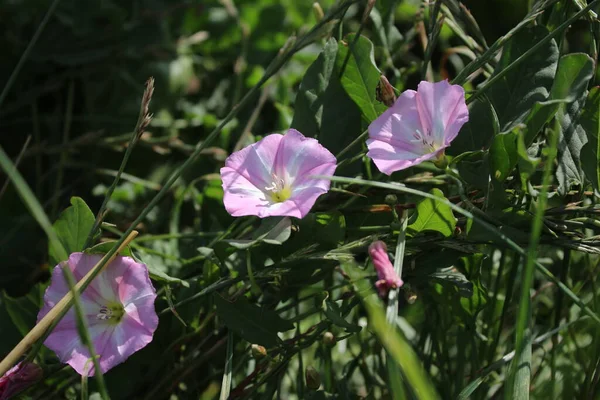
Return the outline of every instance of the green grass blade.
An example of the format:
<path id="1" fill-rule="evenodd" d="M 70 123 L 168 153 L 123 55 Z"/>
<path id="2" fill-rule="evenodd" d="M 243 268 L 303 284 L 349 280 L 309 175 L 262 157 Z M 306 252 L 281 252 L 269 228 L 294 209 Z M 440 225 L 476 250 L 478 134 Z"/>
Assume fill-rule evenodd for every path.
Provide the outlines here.
<path id="1" fill-rule="evenodd" d="M 317 178 L 330 180 L 336 182 L 369 186 L 420 196 L 438 201 L 446 205 L 456 212 L 466 217 L 471 219 L 488 231 L 496 235 L 499 239 L 503 241 L 512 249 L 523 256 L 527 256 L 526 251 L 515 242 L 495 227 L 481 218 L 475 216 L 474 213 L 482 213 L 477 207 L 472 207 L 473 213 L 458 206 L 445 199 L 440 198 L 429 193 L 407 187 L 403 185 L 395 183 L 386 183 L 354 178 L 319 176 L 314 176 Z M 546 268 L 536 260 L 535 267 L 551 281 L 558 286 L 561 291 L 570 298 L 589 316 L 600 326 L 600 317 L 592 310 L 569 288 L 557 278 Z"/>
<path id="2" fill-rule="evenodd" d="M 7 175 L 9 180 L 12 181 L 19 195 L 27 207 L 34 218 L 47 235 L 50 245 L 54 249 L 55 253 L 63 259 L 67 259 L 68 255 L 52 226 L 52 225 L 42 206 L 16 167 L 0 145 L 0 166 Z"/>

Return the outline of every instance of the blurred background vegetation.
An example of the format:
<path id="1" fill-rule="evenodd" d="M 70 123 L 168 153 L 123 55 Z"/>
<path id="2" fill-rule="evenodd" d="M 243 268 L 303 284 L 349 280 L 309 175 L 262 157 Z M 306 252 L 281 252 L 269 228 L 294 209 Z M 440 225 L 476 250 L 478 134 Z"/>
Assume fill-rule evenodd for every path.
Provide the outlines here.
<path id="1" fill-rule="evenodd" d="M 157 192 L 166 177 L 189 156 L 192 151 L 258 81 L 269 63 L 292 36 L 304 34 L 317 22 L 312 0 L 101 0 L 5 0 L 0 3 L 0 88 L 4 88 L 52 3 L 58 4 L 0 105 L 0 144 L 15 162 L 53 222 L 68 205 L 71 196 L 83 197 L 92 210 L 98 210 L 107 188 L 113 180 L 136 123 L 145 81 L 152 76 L 157 84 L 150 108 L 155 116 L 132 154 L 123 178 L 109 203 L 107 221 L 116 225 L 103 233 L 105 238 L 115 237 L 129 225 Z M 196 249 L 210 244 L 215 235 L 229 228 L 234 220 L 224 211 L 219 170 L 227 155 L 264 135 L 289 128 L 294 116 L 295 97 L 303 76 L 323 48 L 320 40 L 297 53 L 259 92 L 249 108 L 243 109 L 196 163 L 187 171 L 138 230 L 149 239 L 137 242 L 136 253 L 158 273 L 183 279 L 200 276 L 191 287 L 178 289 L 177 298 L 184 298 L 215 281 L 218 267 L 204 262 Z M 113 398 L 126 398 L 142 390 L 149 399 L 161 392 L 201 393 L 211 399 L 219 390 L 225 352 L 211 306 L 179 307 L 178 311 L 199 336 L 188 335 L 176 318 L 162 322 L 153 345 L 107 376 Z M 0 355 L 5 354 L 34 322 L 43 285 L 49 277 L 46 237 L 10 184 L 0 192 L 0 289 L 3 301 L 0 314 Z M 400 90 L 414 88 L 421 79 L 422 47 L 416 26 L 429 16 L 421 0 L 377 0 L 374 10 L 361 33 L 375 43 L 375 58 L 382 63 L 391 55 L 393 67 L 385 68 L 392 84 Z M 468 0 L 463 3 L 471 10 L 489 44 L 506 33 L 528 14 L 531 0 Z M 454 53 L 463 42 L 445 25 L 431 60 L 436 80 L 454 76 L 469 60 Z M 210 344 L 221 344 L 206 357 L 214 357 L 215 363 L 190 364 L 190 369 L 175 369 L 182 379 L 170 377 L 168 366 L 183 361 L 183 352 L 170 347 L 173 336 L 190 345 L 185 354 L 201 353 Z M 589 51 L 591 37 L 585 22 L 573 25 L 564 44 L 574 51 Z M 334 34 L 355 32 L 360 28 L 365 3 L 352 5 Z M 365 129 L 348 108 L 348 121 L 358 121 L 357 126 L 336 133 L 330 142 L 348 143 Z M 73 384 L 76 378 L 62 371 L 44 393 L 60 393 L 62 381 Z M 404 312 L 414 324 L 425 324 L 422 305 Z M 377 360 L 368 357 L 352 368 L 380 370 Z M 456 394 L 463 384 L 461 380 L 448 383 L 447 392 Z M 331 366 L 325 344 L 319 344 L 324 362 Z M 386 387 L 384 382 L 363 382 L 357 392 L 371 385 Z M 336 1 L 320 0 L 319 5 L 327 11 Z M 331 389 L 335 385 L 332 374 L 326 378 L 325 387 Z M 288 276 L 280 285 L 294 286 L 294 276 Z M 158 311 L 169 306 L 164 293 Z M 433 255 L 439 263 L 448 252 Z M 389 23 L 385 36 L 378 33 Z M 205 323 L 213 334 L 205 334 Z M 361 226 L 358 216 L 353 225 Z M 6 175 L 0 174 L 2 186 Z"/>

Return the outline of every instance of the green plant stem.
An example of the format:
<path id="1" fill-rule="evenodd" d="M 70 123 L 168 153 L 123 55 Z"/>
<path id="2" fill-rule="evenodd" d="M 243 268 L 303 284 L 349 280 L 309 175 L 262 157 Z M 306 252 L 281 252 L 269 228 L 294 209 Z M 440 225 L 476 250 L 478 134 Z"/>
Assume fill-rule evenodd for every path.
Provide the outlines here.
<path id="1" fill-rule="evenodd" d="M 348 0 L 333 7 L 323 19 L 318 23 L 307 33 L 298 39 L 292 44 L 290 49 L 287 49 L 289 42 L 281 49 L 279 54 L 266 69 L 263 76 L 231 110 L 212 132 L 202 141 L 197 144 L 194 150 L 180 167 L 172 173 L 160 190 L 132 223 L 129 227 L 117 241 L 116 246 L 107 253 L 108 257 L 116 253 L 116 248 L 124 242 L 127 237 L 146 217 L 163 198 L 179 178 L 183 172 L 195 163 L 201 152 L 209 146 L 217 137 L 225 126 L 246 106 L 254 100 L 254 96 L 260 89 L 295 53 L 299 51 L 311 42 L 312 38 L 317 35 L 320 29 L 328 22 L 347 9 L 350 5 L 360 0 Z"/>
<path id="2" fill-rule="evenodd" d="M 545 37 L 524 53 L 496 75 L 493 76 L 471 96 L 467 100 L 467 105 L 483 94 L 498 81 L 511 71 L 518 66 L 539 49 L 567 28 L 584 14 L 599 3 L 600 0 L 594 0 L 581 10 L 572 16 Z M 452 82 L 461 82 L 458 77 Z"/>
<path id="3" fill-rule="evenodd" d="M 111 185 L 106 193 L 102 204 L 97 214 L 96 219 L 84 245 L 84 249 L 89 247 L 92 243 L 94 237 L 100 226 L 106 212 L 108 203 L 120 180 L 134 147 L 142 133 L 144 126 L 148 124 L 151 117 L 148 113 L 148 106 L 154 90 L 154 81 L 151 77 L 146 83 L 146 85 L 140 106 L 140 110 L 137 121 L 118 171 Z M 121 238 L 122 241 L 131 231 L 133 231 L 140 221 L 135 221 Z M 159 193 L 163 193 L 163 189 Z"/>
<path id="4" fill-rule="evenodd" d="M 473 213 L 466 210 L 448 201 L 433 195 L 395 183 L 386 183 L 354 178 L 322 176 L 316 176 L 316 178 L 323 179 L 328 179 L 334 182 L 352 184 L 356 184 L 381 188 L 419 196 L 437 201 L 446 205 L 456 212 L 466 217 L 471 219 L 487 231 L 491 232 L 504 242 L 512 249 L 522 256 L 527 256 L 527 252 L 515 242 L 491 224 L 480 218 L 482 212 L 478 209 L 465 197 L 463 201 L 469 206 Z M 581 308 L 583 312 L 590 316 L 594 322 L 600 325 L 600 317 L 592 310 L 570 289 L 558 279 L 545 267 L 537 261 L 535 261 L 536 268 L 551 281 L 556 284 L 559 288 Z M 476 213 L 478 217 L 474 217 Z"/>
<path id="5" fill-rule="evenodd" d="M 505 399 L 528 399 L 531 374 L 531 364 L 530 366 L 532 337 L 531 314 L 532 316 L 530 291 L 532 287 L 539 244 L 548 195 L 548 188 L 551 183 L 554 160 L 557 154 L 558 130 L 550 130 L 549 143 L 542 182 L 542 188 L 539 194 L 535 215 L 531 230 L 529 244 L 526 256 L 526 262 L 522 270 L 521 279 L 521 290 L 516 327 L 515 350 L 517 355 L 510 368 L 509 385 L 505 389 Z"/>
<path id="6" fill-rule="evenodd" d="M 81 304 L 80 296 L 76 288 L 76 282 L 72 272 L 67 265 L 63 265 L 62 269 L 64 277 L 68 285 L 73 297 L 73 306 L 76 314 L 78 331 L 81 341 L 88 350 L 91 359 L 93 363 L 99 392 L 103 400 L 110 400 L 110 398 L 105 383 L 99 360 L 89 333 L 89 328 L 86 320 L 85 313 Z M 83 375 L 88 376 L 87 370 Z"/>
<path id="7" fill-rule="evenodd" d="M 231 388 L 232 377 L 233 357 L 233 350 L 234 334 L 230 329 L 227 336 L 227 348 L 226 359 L 222 381 L 220 397 L 219 396 L 220 400 L 228 400 Z"/>
<path id="8" fill-rule="evenodd" d="M 54 0 L 50 6 L 44 17 L 38 26 L 37 29 L 10 76 L 0 95 L 0 109 L 4 101 L 29 55 L 42 33 L 53 14 L 60 1 L 61 0 Z"/>
<path id="9" fill-rule="evenodd" d="M 68 152 L 65 147 L 69 140 L 72 122 L 74 99 L 74 81 L 71 79 L 68 86 L 67 98 L 63 130 L 62 143 L 61 147 L 63 148 L 60 154 L 57 170 L 57 175 L 55 180 L 54 195 L 54 200 L 50 215 L 55 216 L 57 215 L 60 197 L 60 194 L 64 176 L 65 165 L 67 161 Z"/>
<path id="10" fill-rule="evenodd" d="M 262 292 L 254 276 L 253 270 L 252 267 L 251 254 L 250 250 L 246 250 L 246 260 L 247 272 L 249 280 L 251 284 L 251 289 L 252 293 L 256 296 L 261 296 Z"/>
<path id="11" fill-rule="evenodd" d="M 64 247 L 60 241 L 50 221 L 43 208 L 29 186 L 1 146 L 0 147 L 0 166 L 7 175 L 8 179 L 12 182 L 19 195 L 31 214 L 46 234 L 49 241 L 49 245 L 60 259 L 67 259 L 68 255 Z"/>
<path id="12" fill-rule="evenodd" d="M 501 37 L 488 48 L 488 50 L 479 57 L 471 62 L 453 79 L 452 83 L 460 85 L 464 84 L 469 76 L 487 63 L 502 47 L 507 41 L 511 39 L 514 35 L 533 21 L 547 8 L 559 0 L 554 0 L 554 1 L 544 5 L 541 9 L 531 12 L 516 26 L 505 35 Z"/>
<path id="13" fill-rule="evenodd" d="M 345 147 L 336 155 L 336 159 L 340 158 L 348 151 L 353 147 L 359 143 L 362 143 L 364 140 L 368 135 L 368 130 L 364 130 L 358 137 Z"/>

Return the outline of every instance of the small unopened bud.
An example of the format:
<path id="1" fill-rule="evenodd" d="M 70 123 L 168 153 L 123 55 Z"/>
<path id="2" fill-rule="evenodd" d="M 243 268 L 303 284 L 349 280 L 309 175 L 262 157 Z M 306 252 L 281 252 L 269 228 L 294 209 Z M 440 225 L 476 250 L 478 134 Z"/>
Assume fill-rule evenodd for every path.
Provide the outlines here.
<path id="1" fill-rule="evenodd" d="M 387 251 L 387 247 L 385 243 L 381 241 L 374 241 L 369 247 L 368 251 L 378 276 L 378 280 L 375 284 L 382 298 L 386 298 L 390 289 L 400 288 L 403 284 L 402 280 L 394 269 L 394 267 L 389 258 Z"/>
<path id="2" fill-rule="evenodd" d="M 392 106 L 396 100 L 396 96 L 395 91 L 393 87 L 384 75 L 381 75 L 379 83 L 376 90 L 376 99 L 384 104 L 388 107 Z"/>
<path id="3" fill-rule="evenodd" d="M 252 357 L 255 359 L 261 359 L 267 356 L 267 350 L 263 346 L 255 344 L 252 344 L 251 349 Z"/>
<path id="4" fill-rule="evenodd" d="M 311 366 L 307 366 L 305 371 L 305 375 L 306 385 L 309 389 L 316 390 L 318 390 L 321 384 L 321 380 L 319 372 L 316 370 Z"/>
<path id="5" fill-rule="evenodd" d="M 35 383 L 41 379 L 43 375 L 42 369 L 36 364 L 28 362 L 23 362 L 18 364 L 1 377 L 0 378 L 0 399 L 7 399 L 11 398 Z"/>
<path id="6" fill-rule="evenodd" d="M 394 194 L 389 194 L 385 196 L 384 201 L 386 204 L 390 206 L 394 206 L 398 203 L 398 199 L 396 195 Z"/>
<path id="7" fill-rule="evenodd" d="M 319 22 L 324 18 L 324 12 L 321 6 L 318 2 L 314 2 L 312 6 L 313 11 L 316 21 Z"/>
<path id="8" fill-rule="evenodd" d="M 433 161 L 434 165 L 437 167 L 441 169 L 446 169 L 448 165 L 448 163 L 447 159 L 445 155 L 445 151 L 443 150 L 442 150 Z"/>
<path id="9" fill-rule="evenodd" d="M 333 333 L 328 331 L 324 333 L 322 338 L 323 344 L 324 344 L 329 347 L 331 347 L 335 346 L 337 340 Z"/>
<path id="10" fill-rule="evenodd" d="M 415 303 L 418 297 L 416 292 L 410 288 L 409 288 L 404 291 L 405 300 L 406 300 L 408 304 L 412 304 L 411 305 Z"/>

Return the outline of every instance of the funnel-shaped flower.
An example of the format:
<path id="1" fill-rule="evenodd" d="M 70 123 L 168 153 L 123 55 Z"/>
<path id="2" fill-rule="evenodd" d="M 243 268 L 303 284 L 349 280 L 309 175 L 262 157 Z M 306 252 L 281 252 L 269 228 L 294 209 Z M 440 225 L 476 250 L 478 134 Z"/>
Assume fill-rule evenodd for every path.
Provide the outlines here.
<path id="1" fill-rule="evenodd" d="M 21 362 L 7 372 L 4 376 L 0 377 L 0 400 L 8 400 L 17 394 L 41 379 L 43 374 L 42 369 L 36 364 L 28 362 Z"/>
<path id="2" fill-rule="evenodd" d="M 130 356 L 151 342 L 158 323 L 158 318 L 155 311 L 154 304 L 156 293 L 149 278 L 147 267 L 129 257 L 117 256 L 91 283 L 80 296 L 83 309 L 89 329 L 90 336 L 99 359 L 99 363 L 103 373 L 123 362 Z M 48 337 L 44 344 L 55 352 L 61 361 L 69 364 L 80 374 L 94 375 L 94 368 L 88 351 L 81 341 L 77 329 L 75 310 L 72 307 Z M 64 277 L 61 263 L 53 269 L 51 285 L 47 289 L 44 298 L 44 305 L 38 316 L 38 321 L 45 316 L 56 303 L 70 290 Z M 77 282 L 101 260 L 102 255 L 96 254 L 73 253 L 66 262 Z"/>
<path id="3" fill-rule="evenodd" d="M 378 288 L 380 296 L 386 297 L 390 289 L 398 288 L 402 286 L 403 282 L 394 269 L 394 267 L 389 258 L 387 251 L 387 247 L 385 243 L 381 241 L 374 241 L 369 247 L 369 254 L 371 258 L 378 275 L 378 280 L 376 283 L 376 287 Z"/>
<path id="4" fill-rule="evenodd" d="M 369 150 L 367 154 L 375 163 L 379 170 L 388 175 L 395 171 L 401 170 L 418 164 L 424 161 L 438 158 L 444 156 L 444 150 L 457 135 L 463 124 L 468 121 L 468 110 L 465 102 L 464 91 L 462 87 L 457 85 L 451 85 L 446 80 L 436 83 L 430 83 L 423 80 L 418 86 L 417 91 L 409 90 L 403 92 L 393 105 L 369 125 L 369 137 L 367 144 Z"/>
<path id="5" fill-rule="evenodd" d="M 326 179 L 315 179 L 315 175 L 332 176 L 336 167 L 336 158 L 315 139 L 305 137 L 298 131 L 290 129 L 286 135 L 272 134 L 253 144 L 229 156 L 220 171 L 223 184 L 225 209 L 233 216 L 255 215 L 260 217 L 277 216 L 290 216 L 302 218 L 309 212 L 318 197 L 329 190 L 330 181 Z"/>

